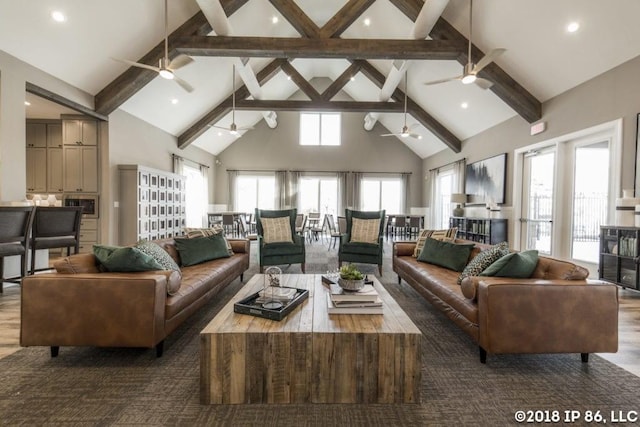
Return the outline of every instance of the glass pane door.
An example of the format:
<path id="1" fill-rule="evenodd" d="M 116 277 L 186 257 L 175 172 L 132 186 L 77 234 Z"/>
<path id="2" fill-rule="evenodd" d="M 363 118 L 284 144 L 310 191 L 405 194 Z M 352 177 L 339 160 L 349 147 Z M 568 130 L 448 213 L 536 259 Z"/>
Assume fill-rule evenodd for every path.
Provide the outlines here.
<path id="1" fill-rule="evenodd" d="M 554 149 L 530 153 L 524 156 L 522 211 L 524 216 L 521 220 L 522 228 L 522 250 L 535 249 L 544 254 L 551 254 L 552 247 L 554 184 L 554 175 L 556 154 Z"/>

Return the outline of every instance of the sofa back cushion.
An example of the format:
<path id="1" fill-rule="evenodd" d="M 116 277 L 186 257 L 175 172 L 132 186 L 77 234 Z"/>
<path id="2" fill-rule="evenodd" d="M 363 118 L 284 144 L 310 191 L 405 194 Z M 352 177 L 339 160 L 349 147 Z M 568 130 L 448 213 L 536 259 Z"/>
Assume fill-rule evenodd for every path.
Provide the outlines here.
<path id="1" fill-rule="evenodd" d="M 589 277 L 589 271 L 585 268 L 568 261 L 559 260 L 551 257 L 540 256 L 537 265 L 530 278 L 550 280 L 556 279 L 571 280 L 583 280 Z"/>
<path id="2" fill-rule="evenodd" d="M 427 238 L 423 248 L 417 260 L 444 267 L 452 270 L 461 272 L 467 264 L 471 251 L 474 247 L 474 243 L 466 244 L 457 244 L 439 240 Z"/>
<path id="3" fill-rule="evenodd" d="M 54 267 L 58 273 L 69 274 L 94 273 L 99 273 L 100 271 L 97 259 L 93 253 L 82 253 L 66 257 L 54 263 Z"/>

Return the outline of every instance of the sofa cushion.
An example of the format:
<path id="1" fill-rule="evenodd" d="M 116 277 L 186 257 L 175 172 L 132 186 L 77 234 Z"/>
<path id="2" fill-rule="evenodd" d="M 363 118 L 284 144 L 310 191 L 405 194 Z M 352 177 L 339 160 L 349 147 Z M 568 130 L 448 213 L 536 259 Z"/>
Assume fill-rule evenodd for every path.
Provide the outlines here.
<path id="1" fill-rule="evenodd" d="M 180 268 L 171 256 L 161 247 L 157 244 L 153 242 L 149 241 L 143 241 L 138 243 L 135 247 L 142 252 L 150 256 L 154 259 L 166 270 L 172 270 L 180 272 Z"/>
<path id="2" fill-rule="evenodd" d="M 136 272 L 158 270 L 163 270 L 162 266 L 150 256 L 133 247 L 121 247 L 98 245 L 94 245 L 93 248 L 94 253 L 100 264 L 109 272 Z"/>
<path id="3" fill-rule="evenodd" d="M 351 231 L 350 242 L 367 243 L 372 243 L 377 244 L 379 235 L 380 225 L 380 218 L 372 219 L 363 219 L 354 217 L 352 220 L 352 227 Z"/>
<path id="4" fill-rule="evenodd" d="M 185 227 L 183 230 L 187 238 L 205 237 L 210 236 L 217 234 L 220 234 L 224 236 L 224 229 L 220 224 L 215 224 L 208 228 L 199 228 Z M 225 236 L 225 240 L 227 244 L 227 248 L 229 252 L 229 255 L 233 255 L 233 251 L 231 246 Z"/>
<path id="5" fill-rule="evenodd" d="M 81 254 L 77 254 L 63 258 L 54 263 L 54 267 L 58 273 L 69 274 L 92 273 L 99 273 L 100 271 L 97 264 L 97 259 L 95 255 L 90 253 L 83 253 Z"/>
<path id="6" fill-rule="evenodd" d="M 295 255 L 299 254 L 303 252 L 303 245 L 295 244 L 291 242 L 277 242 L 275 243 L 271 243 L 267 246 L 269 246 L 268 255 L 264 256 L 276 256 Z"/>
<path id="7" fill-rule="evenodd" d="M 263 231 L 263 235 L 264 243 L 288 242 L 293 243 L 291 228 L 291 220 L 290 216 L 282 216 L 284 217 L 268 218 L 261 217 L 260 219 Z"/>
<path id="8" fill-rule="evenodd" d="M 468 276 L 477 276 L 497 260 L 509 254 L 508 242 L 502 242 L 482 251 L 472 258 L 470 262 L 465 267 L 457 280 L 458 285 L 460 285 L 463 279 Z"/>
<path id="9" fill-rule="evenodd" d="M 420 230 L 417 238 L 416 245 L 414 251 L 413 256 L 417 258 L 420 254 L 428 237 L 436 240 L 453 241 L 457 233 L 457 227 L 449 228 L 450 229 L 434 230 L 424 229 Z"/>
<path id="10" fill-rule="evenodd" d="M 518 278 L 529 278 L 534 271 L 538 262 L 538 250 L 529 250 L 527 251 L 511 253 L 499 259 L 492 264 L 479 275 L 483 276 L 509 277 Z"/>
<path id="11" fill-rule="evenodd" d="M 199 264 L 203 262 L 220 258 L 226 258 L 230 256 L 227 247 L 226 240 L 222 234 L 215 234 L 211 236 L 195 238 L 183 238 L 175 239 L 177 249 L 180 255 L 183 266 L 189 266 Z"/>
<path id="12" fill-rule="evenodd" d="M 380 247 L 378 244 L 357 242 L 350 242 L 342 244 L 342 252 L 345 253 L 355 254 L 372 255 L 378 255 L 380 251 Z"/>
<path id="13" fill-rule="evenodd" d="M 456 244 L 431 238 L 427 238 L 424 246 L 417 260 L 440 266 L 456 271 L 462 271 L 467 263 L 474 244 Z"/>

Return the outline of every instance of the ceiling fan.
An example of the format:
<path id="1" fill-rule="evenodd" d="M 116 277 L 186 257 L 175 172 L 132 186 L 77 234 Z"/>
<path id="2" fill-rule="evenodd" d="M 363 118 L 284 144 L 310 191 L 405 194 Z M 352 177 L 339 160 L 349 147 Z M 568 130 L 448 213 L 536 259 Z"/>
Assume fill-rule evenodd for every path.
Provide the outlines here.
<path id="1" fill-rule="evenodd" d="M 236 125 L 235 120 L 235 91 L 236 93 L 235 86 L 235 63 L 232 67 L 232 109 L 231 114 L 232 112 L 232 121 L 229 128 L 213 125 L 212 124 L 208 125 L 210 127 L 227 130 L 230 134 L 235 136 L 239 136 L 239 131 L 248 130 L 254 129 L 251 127 L 244 127 L 240 128 Z"/>
<path id="2" fill-rule="evenodd" d="M 135 67 L 147 69 L 155 71 L 162 77 L 169 80 L 173 80 L 187 92 L 191 92 L 194 90 L 191 85 L 176 75 L 175 71 L 193 62 L 193 59 L 184 54 L 179 54 L 172 60 L 169 59 L 168 50 L 168 9 L 167 0 L 164 0 L 164 29 L 165 33 L 164 44 L 164 57 L 159 60 L 159 66 L 157 67 L 124 59 L 111 58 L 117 61 L 122 62 Z"/>
<path id="3" fill-rule="evenodd" d="M 423 83 L 426 85 L 432 85 L 446 82 L 454 80 L 459 80 L 464 84 L 476 83 L 481 89 L 489 89 L 494 83 L 490 81 L 476 76 L 483 69 L 506 51 L 504 48 L 497 48 L 492 50 L 488 53 L 475 65 L 472 61 L 471 53 L 472 45 L 472 18 L 473 0 L 470 0 L 469 23 L 468 63 L 464 66 L 463 75 Z"/>
<path id="4" fill-rule="evenodd" d="M 411 128 L 419 124 L 412 125 L 411 127 L 407 126 L 407 85 L 408 73 L 409 72 L 405 71 L 404 106 L 404 124 L 400 133 L 396 133 L 384 134 L 380 135 L 383 137 L 392 136 L 398 136 L 404 138 L 410 137 L 416 139 L 422 139 L 421 135 L 411 132 Z"/>

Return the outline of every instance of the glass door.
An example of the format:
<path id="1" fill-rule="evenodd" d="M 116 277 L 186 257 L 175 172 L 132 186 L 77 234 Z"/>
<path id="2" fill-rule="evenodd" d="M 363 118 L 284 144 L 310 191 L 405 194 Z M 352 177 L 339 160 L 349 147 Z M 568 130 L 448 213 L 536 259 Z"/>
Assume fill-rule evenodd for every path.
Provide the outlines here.
<path id="1" fill-rule="evenodd" d="M 523 157 L 523 177 L 522 200 L 521 237 L 521 250 L 536 249 L 543 254 L 551 254 L 552 250 L 553 217 L 554 211 L 554 182 L 556 155 L 555 146 L 527 153 Z"/>

